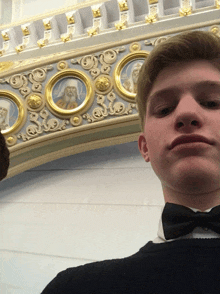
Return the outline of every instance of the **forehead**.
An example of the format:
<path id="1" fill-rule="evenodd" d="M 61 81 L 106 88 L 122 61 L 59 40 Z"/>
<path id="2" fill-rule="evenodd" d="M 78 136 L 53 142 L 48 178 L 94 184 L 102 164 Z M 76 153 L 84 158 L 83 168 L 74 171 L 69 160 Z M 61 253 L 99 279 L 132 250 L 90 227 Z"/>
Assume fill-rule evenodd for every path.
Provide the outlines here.
<path id="1" fill-rule="evenodd" d="M 147 103 L 149 104 L 152 100 L 161 95 L 167 91 L 172 90 L 177 90 L 182 91 L 192 89 L 200 89 L 213 86 L 219 84 L 220 80 L 220 73 L 218 69 L 213 65 L 209 62 L 205 60 L 198 60 L 200 61 L 183 62 L 179 62 L 176 64 L 163 69 L 158 75 L 156 79 L 150 92 L 149 98 Z"/>

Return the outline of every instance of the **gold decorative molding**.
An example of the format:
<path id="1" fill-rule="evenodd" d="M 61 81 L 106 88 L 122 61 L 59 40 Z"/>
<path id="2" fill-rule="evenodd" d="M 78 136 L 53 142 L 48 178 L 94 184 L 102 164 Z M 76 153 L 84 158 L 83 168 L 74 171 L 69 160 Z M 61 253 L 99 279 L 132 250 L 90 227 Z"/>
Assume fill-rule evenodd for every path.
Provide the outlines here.
<path id="1" fill-rule="evenodd" d="M 6 61 L 4 62 L 0 62 L 0 72 L 5 71 L 13 67 L 14 63 L 15 62 L 10 61 Z"/>
<path id="2" fill-rule="evenodd" d="M 21 31 L 22 29 L 23 36 L 26 36 L 30 35 L 30 32 L 27 26 L 23 26 L 25 27 L 21 26 Z"/>
<path id="3" fill-rule="evenodd" d="M 9 36 L 7 32 L 2 32 L 1 35 L 2 33 L 2 37 L 4 41 L 6 41 L 10 40 Z"/>
<path id="4" fill-rule="evenodd" d="M 42 94 L 38 93 L 32 93 L 28 95 L 26 99 L 27 107 L 29 111 L 39 111 L 43 109 L 41 108 L 43 108 L 45 104 L 44 99 Z"/>
<path id="5" fill-rule="evenodd" d="M 129 9 L 128 6 L 127 0 L 118 0 L 119 7 L 121 12 L 126 11 Z"/>
<path id="6" fill-rule="evenodd" d="M 210 29 L 211 32 L 215 35 L 219 37 L 220 37 L 220 30 L 219 26 L 212 26 Z"/>
<path id="7" fill-rule="evenodd" d="M 64 34 L 66 35 L 61 36 L 61 40 L 65 43 L 71 40 L 71 38 L 69 34 Z"/>
<path id="8" fill-rule="evenodd" d="M 149 4 L 154 4 L 158 3 L 158 0 L 148 0 L 149 2 Z"/>
<path id="9" fill-rule="evenodd" d="M 183 7 L 179 9 L 179 15 L 182 16 L 187 16 L 192 14 L 192 7 L 190 6 L 188 7 Z"/>
<path id="10" fill-rule="evenodd" d="M 60 70 L 64 70 L 68 68 L 68 63 L 66 61 L 62 60 L 57 64 L 57 69 Z"/>
<path id="11" fill-rule="evenodd" d="M 99 75 L 94 81 L 95 90 L 98 94 L 102 94 L 102 95 L 106 94 L 112 90 L 113 84 L 112 78 L 108 75 Z"/>
<path id="12" fill-rule="evenodd" d="M 17 137 L 14 135 L 12 135 L 6 138 L 6 143 L 8 147 L 10 147 L 16 144 L 17 142 Z"/>
<path id="13" fill-rule="evenodd" d="M 101 13 L 100 8 L 96 9 L 98 8 L 94 8 L 92 9 L 93 15 L 94 18 L 101 17 Z"/>
<path id="14" fill-rule="evenodd" d="M 153 15 L 149 15 L 145 17 L 145 22 L 150 24 L 154 23 L 158 20 L 157 15 L 158 14 L 151 14 Z"/>
<path id="15" fill-rule="evenodd" d="M 51 11 L 43 14 L 39 14 L 32 17 L 23 19 L 15 22 L 5 24 L 0 26 L 0 30 L 11 27 L 15 27 L 23 24 L 26 23 L 32 22 L 46 18 L 56 15 L 69 12 L 73 10 L 75 10 L 86 7 L 101 3 L 108 2 L 109 0 L 88 0 L 74 5 L 58 9 L 54 10 Z"/>
<path id="16" fill-rule="evenodd" d="M 72 126 L 76 127 L 81 125 L 82 123 L 82 116 L 78 115 L 79 116 L 74 116 L 70 118 L 70 122 L 72 125 Z"/>
<path id="17" fill-rule="evenodd" d="M 43 20 L 43 22 L 45 30 L 51 30 L 52 29 L 51 22 L 48 20 Z"/>
<path id="18" fill-rule="evenodd" d="M 121 21 L 123 22 L 115 23 L 115 26 L 116 30 L 121 30 L 127 28 L 127 21 Z"/>
<path id="19" fill-rule="evenodd" d="M 75 24 L 75 20 L 73 16 L 70 16 L 66 15 L 67 20 L 68 24 Z"/>
<path id="20" fill-rule="evenodd" d="M 136 42 L 132 43 L 129 47 L 129 49 L 131 53 L 134 52 L 142 50 L 141 49 L 141 44 L 139 42 Z"/>
<path id="21" fill-rule="evenodd" d="M 16 52 L 19 53 L 23 51 L 24 51 L 25 47 L 24 45 L 19 45 L 15 47 Z"/>
<path id="22" fill-rule="evenodd" d="M 2 90 L 0 90 L 0 110 L 2 113 L 3 109 L 9 113 L 6 115 L 10 115 L 10 109 L 14 102 L 17 108 L 17 117 L 13 117 L 15 121 L 12 125 L 4 120 L 2 122 L 3 116 L 2 114 L 1 116 L 1 120 L 0 125 L 2 130 L 1 131 L 3 135 L 11 135 L 21 129 L 25 122 L 26 122 L 26 118 L 27 112 L 23 102 L 21 98 L 19 97 L 14 93 L 10 91 Z M 7 111 L 5 106 L 3 106 L 6 102 L 7 104 Z M 2 128 L 2 126 L 4 123 L 6 127 Z"/>
<path id="23" fill-rule="evenodd" d="M 99 32 L 99 27 L 94 27 L 92 28 L 87 31 L 89 36 L 91 37 L 97 35 Z"/>
<path id="24" fill-rule="evenodd" d="M 119 61 L 115 68 L 113 76 L 114 76 L 114 83 L 117 90 L 120 96 L 124 99 L 130 102 L 135 102 L 137 81 L 138 75 L 141 67 L 144 61 L 148 56 L 151 53 L 147 51 L 137 51 L 127 55 Z"/>
<path id="25" fill-rule="evenodd" d="M 83 113 L 90 107 L 93 102 L 94 98 L 94 92 L 93 85 L 88 76 L 84 72 L 76 70 L 70 69 L 65 70 L 61 71 L 53 76 L 48 82 L 45 88 L 45 94 L 47 105 L 51 112 L 58 116 L 62 118 L 69 118 L 74 115 Z M 56 102 L 54 101 L 55 97 L 53 90 L 54 87 L 57 87 L 57 92 L 64 92 L 63 96 L 64 95 L 71 95 L 65 93 L 67 87 L 72 88 L 71 91 L 75 91 L 72 93 L 73 101 L 65 97 L 65 96 Z M 79 95 L 78 90 L 80 85 L 82 93 L 85 97 L 80 101 L 80 106 L 76 100 Z M 86 92 L 85 94 L 82 90 L 85 85 Z M 59 88 L 63 88 L 63 91 L 59 90 Z M 57 93 L 57 100 L 59 95 Z"/>
<path id="26" fill-rule="evenodd" d="M 215 0 L 215 4 L 217 9 L 220 9 L 220 1 L 219 0 Z"/>
<path id="27" fill-rule="evenodd" d="M 43 40 L 38 40 L 37 43 L 40 48 L 45 47 L 47 45 L 48 45 L 49 42 L 48 39 L 41 39 Z"/>

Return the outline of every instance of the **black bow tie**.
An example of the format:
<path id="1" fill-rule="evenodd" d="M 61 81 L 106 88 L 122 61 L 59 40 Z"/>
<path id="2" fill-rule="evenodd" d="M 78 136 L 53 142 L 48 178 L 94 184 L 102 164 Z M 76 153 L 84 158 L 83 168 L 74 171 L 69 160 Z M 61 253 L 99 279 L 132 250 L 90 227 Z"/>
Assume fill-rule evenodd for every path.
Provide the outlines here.
<path id="1" fill-rule="evenodd" d="M 166 240 L 173 239 L 186 235 L 190 233 L 197 227 L 209 228 L 215 232 L 220 234 L 220 205 L 215 207 L 209 212 L 194 212 L 189 208 L 184 206 L 171 203 L 166 203 L 162 215 L 162 221 L 163 225 L 164 233 Z"/>

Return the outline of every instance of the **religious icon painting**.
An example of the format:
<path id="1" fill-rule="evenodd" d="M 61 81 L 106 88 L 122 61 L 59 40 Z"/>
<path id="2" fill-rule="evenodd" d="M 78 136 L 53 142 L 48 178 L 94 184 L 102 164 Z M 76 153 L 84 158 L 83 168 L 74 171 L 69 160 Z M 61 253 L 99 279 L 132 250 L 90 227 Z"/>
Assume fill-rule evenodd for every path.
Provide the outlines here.
<path id="1" fill-rule="evenodd" d="M 136 95 L 137 91 L 137 82 L 140 70 L 142 65 L 149 54 L 149 52 L 143 51 L 139 51 L 137 52 L 131 53 L 125 56 L 116 66 L 114 73 L 114 80 L 115 86 L 120 95 L 121 94 L 123 98 L 131 102 L 134 102 L 135 100 Z"/>
<path id="2" fill-rule="evenodd" d="M 26 113 L 22 100 L 15 94 L 9 91 L 6 91 L 0 90 L 0 127 L 2 134 L 10 134 L 21 129 L 25 121 Z"/>
<path id="3" fill-rule="evenodd" d="M 76 70 L 68 69 L 54 75 L 49 81 L 46 87 L 45 91 L 47 103 L 48 106 L 53 113 L 61 117 L 70 117 L 73 115 L 85 112 L 91 105 L 93 101 L 94 97 L 94 91 L 90 80 L 85 73 Z"/>

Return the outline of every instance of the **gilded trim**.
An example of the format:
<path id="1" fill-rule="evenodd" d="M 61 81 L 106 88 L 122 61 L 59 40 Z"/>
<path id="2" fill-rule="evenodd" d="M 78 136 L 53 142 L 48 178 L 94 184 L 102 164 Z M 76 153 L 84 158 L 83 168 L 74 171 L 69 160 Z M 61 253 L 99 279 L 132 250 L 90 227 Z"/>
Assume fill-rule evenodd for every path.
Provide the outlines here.
<path id="1" fill-rule="evenodd" d="M 0 100 L 2 97 L 7 98 L 15 103 L 18 109 L 18 117 L 15 123 L 9 128 L 1 131 L 3 135 L 8 135 L 13 133 L 21 129 L 26 120 L 26 110 L 21 100 L 17 95 L 12 92 L 3 90 L 0 90 Z"/>
<path id="2" fill-rule="evenodd" d="M 86 74 L 80 71 L 71 69 L 66 69 L 54 75 L 48 82 L 45 88 L 45 94 L 47 105 L 51 112 L 58 116 L 62 118 L 69 118 L 74 115 L 83 113 L 92 105 L 94 98 L 94 90 L 92 82 Z M 79 106 L 72 109 L 61 109 L 63 108 L 57 106 L 53 99 L 52 94 L 53 88 L 57 82 L 58 82 L 62 79 L 66 79 L 65 78 L 77 79 L 81 81 L 85 86 L 86 88 L 86 95 L 84 99 L 84 100 Z"/>
<path id="3" fill-rule="evenodd" d="M 136 93 L 130 92 L 126 86 L 121 83 L 121 75 L 124 67 L 130 63 L 136 60 L 138 61 L 132 66 L 134 66 L 138 64 L 140 69 L 140 63 L 139 65 L 138 62 L 141 58 L 142 60 L 146 58 L 147 58 L 150 53 L 151 52 L 145 51 L 137 51 L 127 55 L 119 61 L 119 62 L 116 66 L 114 72 L 114 76 L 113 76 L 116 89 L 122 97 L 123 98 L 128 101 L 131 102 L 135 102 Z"/>

